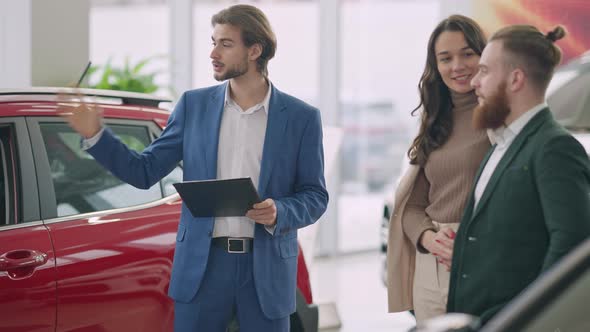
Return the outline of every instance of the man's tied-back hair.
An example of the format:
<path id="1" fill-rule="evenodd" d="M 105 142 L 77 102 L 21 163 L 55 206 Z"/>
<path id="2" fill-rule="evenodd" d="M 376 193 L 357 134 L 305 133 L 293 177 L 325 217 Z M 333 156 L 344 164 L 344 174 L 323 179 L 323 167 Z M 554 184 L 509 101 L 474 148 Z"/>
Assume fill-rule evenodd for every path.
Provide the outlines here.
<path id="1" fill-rule="evenodd" d="M 508 55 L 505 61 L 507 65 L 522 69 L 531 83 L 544 93 L 553 75 L 555 69 L 561 60 L 562 54 L 560 49 L 553 43 L 566 35 L 566 30 L 560 24 L 546 34 L 544 34 L 535 27 L 530 25 L 512 25 L 499 30 L 491 37 L 490 42 L 497 41 L 501 42 L 504 50 Z"/>

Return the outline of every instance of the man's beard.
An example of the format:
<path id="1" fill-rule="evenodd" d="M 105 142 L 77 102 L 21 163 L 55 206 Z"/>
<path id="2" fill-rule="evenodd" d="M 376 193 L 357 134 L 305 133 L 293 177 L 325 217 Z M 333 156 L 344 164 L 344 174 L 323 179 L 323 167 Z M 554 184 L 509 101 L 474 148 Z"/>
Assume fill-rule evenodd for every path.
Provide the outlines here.
<path id="1" fill-rule="evenodd" d="M 496 129 L 505 124 L 506 119 L 510 113 L 510 109 L 508 103 L 506 89 L 506 84 L 505 82 L 500 85 L 495 93 L 486 99 L 483 103 L 478 105 L 474 110 L 472 121 L 473 125 L 476 129 Z"/>
<path id="2" fill-rule="evenodd" d="M 247 56 L 245 56 L 241 64 L 236 64 L 233 68 L 229 69 L 228 70 L 225 74 L 219 74 L 221 75 L 214 74 L 214 78 L 218 81 L 223 81 L 234 78 L 238 77 L 245 74 L 248 70 L 249 68 L 248 63 Z"/>

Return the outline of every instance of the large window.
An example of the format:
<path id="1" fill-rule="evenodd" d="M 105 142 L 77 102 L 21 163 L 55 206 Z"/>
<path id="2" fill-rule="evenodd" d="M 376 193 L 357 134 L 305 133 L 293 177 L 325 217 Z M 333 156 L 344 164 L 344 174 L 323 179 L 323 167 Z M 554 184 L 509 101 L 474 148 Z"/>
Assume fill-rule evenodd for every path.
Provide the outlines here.
<path id="1" fill-rule="evenodd" d="M 86 152 L 80 148 L 80 137 L 67 124 L 59 123 L 41 123 L 40 126 L 47 152 L 56 198 L 58 213 L 60 217 L 70 215 L 132 206 L 157 200 L 174 192 L 170 187 L 172 183 L 181 181 L 181 172 L 179 167 L 162 181 L 147 190 L 138 189 L 121 181 L 101 166 Z M 150 133 L 147 127 L 143 126 L 123 125 L 109 125 L 114 133 L 131 149 L 140 152 L 150 144 Z"/>
<path id="2" fill-rule="evenodd" d="M 403 165 L 406 151 L 417 130 L 418 120 L 409 113 L 419 104 L 418 83 L 424 66 L 429 35 L 439 19 L 440 8 L 438 1 L 342 1 L 340 9 L 340 74 L 341 78 L 340 91 L 339 125 L 344 133 L 340 153 L 340 193 L 338 205 L 338 223 L 339 251 L 347 252 L 377 248 L 380 243 L 379 234 L 384 205 L 392 196 Z"/>

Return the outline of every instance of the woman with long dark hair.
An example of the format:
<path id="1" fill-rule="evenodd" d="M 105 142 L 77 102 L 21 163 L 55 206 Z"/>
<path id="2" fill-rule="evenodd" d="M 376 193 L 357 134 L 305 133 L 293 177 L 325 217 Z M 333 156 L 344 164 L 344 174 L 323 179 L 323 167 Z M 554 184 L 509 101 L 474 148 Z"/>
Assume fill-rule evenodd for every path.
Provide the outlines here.
<path id="1" fill-rule="evenodd" d="M 466 16 L 452 15 L 438 24 L 429 39 L 426 65 L 419 83 L 420 103 L 411 113 L 421 112 L 421 122 L 419 132 L 408 151 L 411 166 L 402 179 L 397 189 L 394 211 L 391 218 L 388 251 L 388 282 L 389 312 L 395 312 L 413 309 L 418 321 L 445 313 L 454 235 L 461 217 L 478 168 L 490 145 L 485 131 L 474 129 L 471 121 L 473 110 L 477 104 L 477 98 L 470 84 L 471 78 L 477 73 L 479 59 L 486 42 L 484 33 L 476 22 Z"/>

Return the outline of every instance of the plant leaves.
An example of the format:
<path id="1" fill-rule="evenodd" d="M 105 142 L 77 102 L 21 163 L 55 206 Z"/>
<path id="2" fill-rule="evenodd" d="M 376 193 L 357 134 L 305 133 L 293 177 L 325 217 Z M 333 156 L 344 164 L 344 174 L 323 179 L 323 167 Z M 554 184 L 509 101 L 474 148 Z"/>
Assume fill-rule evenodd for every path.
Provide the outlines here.
<path id="1" fill-rule="evenodd" d="M 155 82 L 155 77 L 165 71 L 159 70 L 146 73 L 141 72 L 152 60 L 164 58 L 167 56 L 160 55 L 156 55 L 139 60 L 137 63 L 133 64 L 130 62 L 129 57 L 125 57 L 124 63 L 122 67 L 112 67 L 110 57 L 103 66 L 91 66 L 88 75 L 89 77 L 102 71 L 99 81 L 96 85 L 88 87 L 100 89 L 128 91 L 146 93 L 152 93 L 158 90 L 159 86 Z"/>

